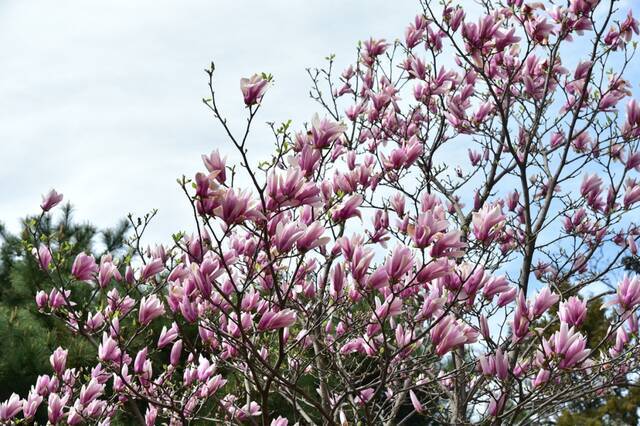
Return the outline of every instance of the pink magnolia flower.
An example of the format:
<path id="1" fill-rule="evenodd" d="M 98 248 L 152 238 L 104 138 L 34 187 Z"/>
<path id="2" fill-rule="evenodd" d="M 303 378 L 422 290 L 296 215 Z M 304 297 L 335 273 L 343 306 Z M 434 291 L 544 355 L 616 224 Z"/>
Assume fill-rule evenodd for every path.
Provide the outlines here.
<path id="1" fill-rule="evenodd" d="M 385 268 L 379 268 L 372 273 L 367 276 L 366 282 L 367 286 L 374 289 L 379 289 L 385 287 L 389 284 L 389 276 Z"/>
<path id="2" fill-rule="evenodd" d="M 305 230 L 301 230 L 298 222 L 283 223 L 279 222 L 274 233 L 274 245 L 277 249 L 279 253 L 285 253 L 289 252 L 303 234 Z"/>
<path id="3" fill-rule="evenodd" d="M 147 359 L 148 349 L 149 348 L 145 347 L 143 349 L 138 352 L 135 358 L 134 363 L 134 372 L 137 373 L 141 373 L 144 369 L 144 364 Z"/>
<path id="4" fill-rule="evenodd" d="M 396 192 L 390 199 L 389 201 L 391 206 L 396 213 L 399 217 L 403 217 L 405 212 L 405 198 L 403 194 L 399 192 Z"/>
<path id="5" fill-rule="evenodd" d="M 415 411 L 418 413 L 423 413 L 424 409 L 424 408 L 415 394 L 413 390 L 409 390 L 409 396 Z"/>
<path id="6" fill-rule="evenodd" d="M 129 312 L 134 307 L 136 302 L 129 296 L 121 297 L 115 288 L 107 293 L 107 297 L 108 307 L 111 311 L 116 312 L 116 311 L 122 313 L 123 315 Z"/>
<path id="7" fill-rule="evenodd" d="M 383 164 L 386 170 L 398 170 L 402 168 L 411 166 L 422 153 L 422 145 L 417 138 L 418 137 L 413 136 L 399 148 L 393 150 L 388 157 L 383 154 L 381 154 Z"/>
<path id="8" fill-rule="evenodd" d="M 480 211 L 474 212 L 472 221 L 473 225 L 473 231 L 475 236 L 478 240 L 486 243 L 492 240 L 497 232 L 504 225 L 505 217 L 502 213 L 500 205 L 495 205 L 492 207 L 489 205 L 484 205 Z"/>
<path id="9" fill-rule="evenodd" d="M 614 299 L 608 304 L 618 304 L 623 311 L 630 311 L 640 304 L 640 277 L 636 276 L 629 278 L 626 274 L 619 284 Z"/>
<path id="10" fill-rule="evenodd" d="M 368 40 L 364 41 L 364 48 L 361 55 L 363 61 L 366 65 L 370 67 L 374 64 L 377 57 L 385 52 L 388 46 L 385 39 L 376 40 L 371 38 Z"/>
<path id="11" fill-rule="evenodd" d="M 206 382 L 206 386 L 207 392 L 208 395 L 212 395 L 224 386 L 227 382 L 227 380 L 222 378 L 223 377 L 219 374 L 209 378 Z"/>
<path id="12" fill-rule="evenodd" d="M 616 332 L 615 343 L 613 347 L 609 349 L 609 354 L 614 358 L 619 356 L 623 351 L 625 347 L 629 342 L 630 338 L 624 327 L 619 327 Z"/>
<path id="13" fill-rule="evenodd" d="M 161 349 L 171 343 L 176 339 L 179 334 L 179 330 L 177 324 L 173 322 L 171 328 L 167 330 L 166 326 L 163 326 L 160 335 L 157 345 L 157 347 Z"/>
<path id="14" fill-rule="evenodd" d="M 281 416 L 280 416 L 277 418 L 272 420 L 270 426 L 288 426 L 288 419 L 285 418 Z"/>
<path id="15" fill-rule="evenodd" d="M 97 312 L 93 315 L 90 311 L 88 314 L 87 312 L 87 319 L 85 323 L 87 330 L 91 331 L 95 331 L 101 327 L 104 323 L 104 316 L 101 312 Z"/>
<path id="16" fill-rule="evenodd" d="M 224 184 L 226 180 L 226 157 L 222 158 L 218 150 L 214 150 L 208 156 L 203 154 L 202 159 L 206 168 L 211 174 L 209 177 L 213 179 L 216 179 L 219 183 Z"/>
<path id="17" fill-rule="evenodd" d="M 71 290 L 64 290 L 64 294 L 59 292 L 57 288 L 51 290 L 48 296 L 48 302 L 49 306 L 53 309 L 57 309 L 63 306 L 67 306 L 67 301 L 71 293 Z M 72 304 L 73 306 L 73 302 L 69 302 Z"/>
<path id="18" fill-rule="evenodd" d="M 38 408 L 43 401 L 43 397 L 36 392 L 32 389 L 28 395 L 27 399 L 23 401 L 22 409 L 24 417 L 28 419 L 35 415 Z"/>
<path id="19" fill-rule="evenodd" d="M 452 314 L 450 314 L 439 321 L 432 329 L 430 333 L 431 340 L 436 347 L 436 353 L 440 356 L 442 356 L 454 348 L 463 344 L 475 341 L 472 336 L 468 336 L 464 327 Z"/>
<path id="20" fill-rule="evenodd" d="M 113 278 L 117 281 L 121 281 L 122 277 L 116 265 L 112 261 L 111 256 L 103 256 L 101 260 L 98 272 L 98 285 L 102 288 L 106 288 Z"/>
<path id="21" fill-rule="evenodd" d="M 331 277 L 331 294 L 333 298 L 338 299 L 342 296 L 345 280 L 345 276 L 344 269 L 342 265 L 338 263 L 333 267 Z"/>
<path id="22" fill-rule="evenodd" d="M 409 329 L 405 330 L 401 324 L 397 324 L 395 332 L 396 343 L 398 348 L 403 350 L 405 354 L 411 351 L 411 347 L 407 347 L 416 341 L 413 340 L 415 336 L 413 331 Z"/>
<path id="23" fill-rule="evenodd" d="M 336 141 L 347 129 L 344 124 L 335 122 L 325 118 L 320 119 L 319 114 L 314 114 L 311 121 L 311 127 L 312 145 L 317 149 L 323 149 L 328 147 Z"/>
<path id="24" fill-rule="evenodd" d="M 567 323 L 562 322 L 558 331 L 547 340 L 543 340 L 543 348 L 546 355 L 558 355 L 560 360 L 558 364 L 560 369 L 571 368 L 585 360 L 590 353 L 590 349 L 586 348 L 586 340 L 583 335 L 575 331 L 573 327 L 569 328 Z"/>
<path id="25" fill-rule="evenodd" d="M 191 301 L 187 295 L 185 293 L 179 303 L 179 308 L 180 312 L 185 319 L 189 322 L 196 322 L 197 318 L 198 318 L 197 305 L 196 303 Z"/>
<path id="26" fill-rule="evenodd" d="M 145 413 L 145 418 L 144 418 L 146 426 L 155 426 L 156 424 L 156 420 L 158 412 L 157 408 L 154 405 L 150 404 L 149 405 Z"/>
<path id="27" fill-rule="evenodd" d="M 390 279 L 396 281 L 406 274 L 412 269 L 414 262 L 411 250 L 407 247 L 399 244 L 394 250 L 392 255 L 384 265 L 384 269 Z"/>
<path id="28" fill-rule="evenodd" d="M 365 405 L 371 400 L 375 393 L 375 389 L 371 388 L 365 388 L 367 389 L 363 389 L 358 392 L 358 396 L 356 396 L 355 401 L 358 405 L 364 406 Z"/>
<path id="29" fill-rule="evenodd" d="M 602 110 L 609 110 L 614 108 L 618 103 L 625 95 L 617 92 L 612 92 L 610 91 L 603 96 L 600 100 L 598 104 L 598 108 Z"/>
<path id="30" fill-rule="evenodd" d="M 544 369 L 540 369 L 533 382 L 533 387 L 535 388 L 539 387 L 548 381 L 550 377 L 551 373 L 549 370 Z"/>
<path id="31" fill-rule="evenodd" d="M 526 30 L 531 37 L 531 38 L 540 43 L 546 43 L 551 34 L 554 34 L 556 31 L 554 25 L 548 22 L 546 18 L 542 16 L 537 16 L 526 21 L 524 25 Z"/>
<path id="32" fill-rule="evenodd" d="M 555 132 L 551 134 L 550 148 L 554 149 L 561 145 L 565 142 L 566 137 L 565 136 L 562 132 Z"/>
<path id="33" fill-rule="evenodd" d="M 80 403 L 84 406 L 88 405 L 93 401 L 98 398 L 104 393 L 105 385 L 100 383 L 93 377 L 88 383 L 82 386 L 80 392 L 79 397 Z"/>
<path id="34" fill-rule="evenodd" d="M 271 310 L 264 313 L 261 318 L 258 324 L 258 330 L 263 331 L 272 330 L 291 326 L 295 323 L 297 315 L 295 311 L 291 309 L 286 309 L 279 311 L 275 312 Z"/>
<path id="35" fill-rule="evenodd" d="M 230 225 L 243 222 L 247 220 L 255 220 L 261 218 L 262 214 L 257 209 L 257 204 L 252 198 L 250 193 L 243 191 L 235 191 L 234 189 L 230 189 L 225 192 L 222 201 L 221 206 L 215 209 L 215 214 L 221 218 L 226 224 Z"/>
<path id="36" fill-rule="evenodd" d="M 639 201 L 640 201 L 640 186 L 635 182 L 629 181 L 631 182 L 627 182 L 626 189 L 623 200 L 624 208 L 628 208 Z"/>
<path id="37" fill-rule="evenodd" d="M 623 133 L 628 137 L 637 137 L 640 133 L 640 105 L 635 99 L 631 99 L 627 104 L 626 110 L 627 114 L 627 117 L 623 127 Z"/>
<path id="38" fill-rule="evenodd" d="M 145 281 L 159 273 L 164 269 L 164 264 L 161 258 L 154 259 L 143 267 L 140 279 L 141 281 Z"/>
<path id="39" fill-rule="evenodd" d="M 544 287 L 538 294 L 535 299 L 532 310 L 533 317 L 538 317 L 545 313 L 549 308 L 557 303 L 560 297 L 551 291 L 548 287 Z"/>
<path id="40" fill-rule="evenodd" d="M 335 222 L 341 222 L 356 216 L 361 217 L 361 213 L 358 209 L 363 201 L 363 197 L 358 194 L 351 197 L 345 201 L 337 208 L 333 211 L 332 216 L 332 220 Z"/>
<path id="41" fill-rule="evenodd" d="M 399 315 L 402 311 L 402 299 L 398 298 L 391 294 L 382 302 L 376 297 L 376 304 L 375 315 L 373 319 L 374 322 L 383 321 L 389 317 L 393 317 Z"/>
<path id="42" fill-rule="evenodd" d="M 235 412 L 236 418 L 241 421 L 245 421 L 252 417 L 258 416 L 262 414 L 261 408 L 259 404 L 253 401 L 251 401 Z"/>
<path id="43" fill-rule="evenodd" d="M 52 367 L 56 374 L 60 375 L 64 372 L 67 359 L 68 351 L 60 347 L 58 347 L 49 358 Z"/>
<path id="44" fill-rule="evenodd" d="M 508 356 L 504 354 L 500 348 L 498 348 L 495 353 L 495 355 L 489 356 L 482 356 L 479 360 L 479 365 L 480 369 L 484 375 L 491 376 L 495 376 L 501 380 L 505 380 L 508 376 L 509 367 L 509 363 Z"/>
<path id="45" fill-rule="evenodd" d="M 517 291 L 515 287 L 512 287 L 507 290 L 501 293 L 499 297 L 498 298 L 497 305 L 501 307 L 503 307 L 509 304 L 514 301 L 517 295 Z"/>
<path id="46" fill-rule="evenodd" d="M 422 40 L 424 34 L 425 26 L 425 21 L 423 16 L 419 15 L 415 19 L 415 23 L 409 24 L 405 31 L 405 42 L 408 48 L 411 49 L 418 45 Z"/>
<path id="47" fill-rule="evenodd" d="M 499 396 L 496 398 L 492 392 L 490 395 L 490 401 L 487 410 L 488 414 L 493 417 L 496 417 L 502 412 L 506 398 L 507 397 L 503 393 L 499 392 Z"/>
<path id="48" fill-rule="evenodd" d="M 120 358 L 121 352 L 116 341 L 110 336 L 105 332 L 103 335 L 102 342 L 98 348 L 98 358 L 102 361 L 112 361 L 117 362 Z"/>
<path id="49" fill-rule="evenodd" d="M 165 309 L 163 304 L 155 294 L 148 297 L 143 297 L 140 301 L 139 314 L 138 318 L 141 325 L 147 325 L 156 318 L 164 314 L 165 313 Z"/>
<path id="50" fill-rule="evenodd" d="M 449 224 L 442 214 L 437 211 L 427 211 L 417 216 L 416 225 L 409 229 L 412 234 L 415 245 L 419 248 L 424 248 L 431 244 L 439 233 L 445 232 Z"/>
<path id="51" fill-rule="evenodd" d="M 520 291 L 517 298 L 516 309 L 512 321 L 511 320 L 514 339 L 514 342 L 517 342 L 526 336 L 529 332 L 529 326 L 530 322 L 529 315 L 529 307 L 525 299 L 524 293 Z"/>
<path id="52" fill-rule="evenodd" d="M 577 14 L 588 14 L 597 4 L 597 2 L 592 0 L 571 0 L 569 9 L 572 13 Z"/>
<path id="53" fill-rule="evenodd" d="M 98 271 L 98 266 L 93 256 L 83 253 L 79 253 L 76 257 L 73 263 L 71 271 L 74 276 L 79 280 L 84 281 L 90 281 Z"/>
<path id="54" fill-rule="evenodd" d="M 627 42 L 631 41 L 632 34 L 640 35 L 640 25 L 637 20 L 633 16 L 633 10 L 629 9 L 627 16 L 624 22 L 620 25 L 621 33 Z"/>
<path id="55" fill-rule="evenodd" d="M 319 162 L 322 158 L 322 154 L 321 150 L 317 149 L 312 145 L 305 143 L 302 149 L 297 155 L 295 159 L 295 163 L 303 173 L 305 177 L 311 177 L 317 169 L 320 164 Z"/>
<path id="56" fill-rule="evenodd" d="M 325 233 L 325 229 L 320 222 L 314 222 L 304 229 L 302 234 L 297 241 L 298 250 L 302 251 L 306 251 L 311 250 L 320 246 L 323 246 L 330 242 L 330 237 L 325 237 L 321 236 Z"/>
<path id="57" fill-rule="evenodd" d="M 46 212 L 59 204 L 63 200 L 63 195 L 58 193 L 52 188 L 47 194 L 42 196 L 42 202 L 40 206 L 43 211 Z"/>
<path id="58" fill-rule="evenodd" d="M 57 389 L 59 382 L 56 377 L 51 378 L 47 375 L 41 375 L 36 379 L 36 383 L 34 388 L 35 392 L 39 395 L 45 396 Z"/>
<path id="59" fill-rule="evenodd" d="M 267 188 L 266 208 L 269 210 L 275 210 L 279 207 L 308 205 L 312 206 L 317 205 L 321 202 L 320 193 L 320 188 L 313 182 L 304 179 L 304 174 L 300 168 L 296 167 L 290 167 L 285 175 L 274 172 L 270 173 L 267 178 Z"/>
<path id="60" fill-rule="evenodd" d="M 479 319 L 479 326 L 481 334 L 485 339 L 490 339 L 491 337 L 491 333 L 489 328 L 488 321 L 485 315 L 481 315 Z"/>
<path id="61" fill-rule="evenodd" d="M 183 344 L 182 345 L 182 340 L 177 340 L 173 345 L 170 354 L 170 361 L 171 365 L 176 366 L 179 362 Z"/>
<path id="62" fill-rule="evenodd" d="M 586 317 L 587 311 L 587 303 L 576 296 L 572 296 L 566 301 L 560 303 L 559 313 L 559 317 L 561 321 L 566 323 L 570 326 L 580 326 Z"/>
<path id="63" fill-rule="evenodd" d="M 490 300 L 497 294 L 508 291 L 512 289 L 507 280 L 504 276 L 490 276 L 486 281 L 483 286 L 482 293 L 486 298 Z"/>
<path id="64" fill-rule="evenodd" d="M 466 247 L 466 244 L 461 241 L 461 232 L 457 230 L 448 232 L 440 236 L 434 243 L 431 248 L 430 255 L 434 258 L 447 256 L 445 257 L 455 258 L 462 257 L 465 253 L 461 250 Z"/>
<path id="65" fill-rule="evenodd" d="M 18 395 L 13 393 L 8 400 L 0 404 L 0 420 L 7 421 L 11 419 L 17 415 L 22 409 L 23 404 Z"/>
<path id="66" fill-rule="evenodd" d="M 36 250 L 35 247 L 32 252 L 37 259 L 40 267 L 43 271 L 47 271 L 50 264 L 52 260 L 52 256 L 50 251 L 48 247 L 43 244 Z"/>
<path id="67" fill-rule="evenodd" d="M 48 398 L 48 418 L 51 423 L 55 425 L 64 418 L 63 410 L 66 405 L 70 395 L 67 394 L 61 398 L 57 393 L 51 393 Z"/>
<path id="68" fill-rule="evenodd" d="M 588 205 L 595 210 L 600 210 L 603 206 L 603 202 L 600 197 L 602 192 L 602 179 L 595 174 L 590 174 L 584 176 L 580 189 L 582 195 L 586 200 Z"/>
<path id="69" fill-rule="evenodd" d="M 249 78 L 242 78 L 240 81 L 240 86 L 244 99 L 245 105 L 249 106 L 254 105 L 259 103 L 264 95 L 268 84 L 268 80 L 257 74 L 255 74 Z"/>

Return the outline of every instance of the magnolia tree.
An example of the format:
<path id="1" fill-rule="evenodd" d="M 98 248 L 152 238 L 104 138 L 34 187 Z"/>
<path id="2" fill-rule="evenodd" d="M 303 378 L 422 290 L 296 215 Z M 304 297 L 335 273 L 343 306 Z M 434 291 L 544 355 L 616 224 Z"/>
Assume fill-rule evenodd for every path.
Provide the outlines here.
<path id="1" fill-rule="evenodd" d="M 425 0 L 400 41 L 368 40 L 359 45 L 357 61 L 336 76 L 333 57 L 325 69 L 311 71 L 313 96 L 323 111 L 297 132 L 287 123 L 272 127 L 276 142 L 272 155 L 254 167 L 247 141 L 272 79 L 264 74 L 242 79 L 240 86 L 246 108 L 246 126 L 235 132 L 216 99 L 213 64 L 208 71 L 210 96 L 203 100 L 225 132 L 239 161 L 233 166 L 217 151 L 203 157 L 204 171 L 180 181 L 194 214 L 193 234 L 174 234 L 172 244 L 145 249 L 141 239 L 150 218 L 135 220 L 129 254 L 123 262 L 81 254 L 72 260 L 65 253 L 65 242 L 41 235 L 37 219 L 28 225 L 39 246 L 30 248 L 49 278 L 35 297 L 38 309 L 65 322 L 71 332 L 95 345 L 97 365 L 87 372 L 67 364 L 67 351 L 60 347 L 51 356 L 52 370 L 41 376 L 28 395 L 14 395 L 0 406 L 1 421 L 27 424 L 44 409 L 51 424 L 109 423 L 122 412 L 132 413 L 141 424 L 208 422 L 224 424 L 406 424 L 415 420 L 437 423 L 536 423 L 552 418 L 566 405 L 634 385 L 638 372 L 640 278 L 622 275 L 620 258 L 635 253 L 640 230 L 633 221 L 640 194 L 640 104 L 631 99 L 631 83 L 623 75 L 633 58 L 638 22 L 614 0 L 575 0 L 559 2 L 481 1 L 476 14 L 448 1 L 438 7 Z M 604 303 L 609 328 L 605 338 L 591 339 L 581 330 L 589 304 Z M 52 190 L 41 204 L 43 218 L 63 197 Z"/>

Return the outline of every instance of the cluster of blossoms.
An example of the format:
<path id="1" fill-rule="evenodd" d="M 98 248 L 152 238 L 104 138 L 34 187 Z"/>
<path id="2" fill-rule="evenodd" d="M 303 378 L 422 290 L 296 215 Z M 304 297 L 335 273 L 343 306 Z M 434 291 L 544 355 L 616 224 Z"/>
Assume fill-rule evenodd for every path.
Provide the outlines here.
<path id="1" fill-rule="evenodd" d="M 571 0 L 565 6 L 510 0 L 470 18 L 470 11 L 447 1 L 438 11 L 428 2 L 396 43 L 370 39 L 359 46 L 357 61 L 335 77 L 331 58 L 328 69 L 313 73 L 312 95 L 325 109 L 297 133 L 286 123 L 274 130 L 276 144 L 273 157 L 252 168 L 246 138 L 272 79 L 260 74 L 240 81 L 248 118 L 245 132 L 236 136 L 216 103 L 212 68 L 207 71 L 212 95 L 204 101 L 241 156 L 239 167 L 231 167 L 218 151 L 203 156 L 204 170 L 182 184 L 194 211 L 194 233 L 176 235 L 172 244 L 143 248 L 139 241 L 146 224 L 135 223 L 130 253 L 123 260 L 107 254 L 99 260 L 86 253 L 67 260 L 58 249 L 61 242 L 46 238 L 32 252 L 49 278 L 35 298 L 40 311 L 64 321 L 72 332 L 94 344 L 97 365 L 87 372 L 66 365 L 67 352 L 60 347 L 51 357 L 53 375 L 42 375 L 24 400 L 16 394 L 0 406 L 0 421 L 31 418 L 44 405 L 51 424 L 109 423 L 120 412 L 130 412 L 141 423 L 185 424 L 197 420 L 234 424 L 294 425 L 299 424 L 401 424 L 418 415 L 454 425 L 474 421 L 527 423 L 542 420 L 573 399 L 605 393 L 639 370 L 637 347 L 640 279 L 619 276 L 621 255 L 635 252 L 639 230 L 629 216 L 640 200 L 640 108 L 622 75 L 606 72 L 613 60 L 628 64 L 639 23 L 630 14 L 616 21 L 615 1 Z M 589 304 L 605 299 L 610 329 L 602 341 L 588 341 L 581 330 Z M 585 56 L 562 62 L 577 42 L 590 47 Z M 63 199 L 53 190 L 42 202 L 43 215 Z M 234 179 L 241 172 L 248 185 L 241 190 Z"/>

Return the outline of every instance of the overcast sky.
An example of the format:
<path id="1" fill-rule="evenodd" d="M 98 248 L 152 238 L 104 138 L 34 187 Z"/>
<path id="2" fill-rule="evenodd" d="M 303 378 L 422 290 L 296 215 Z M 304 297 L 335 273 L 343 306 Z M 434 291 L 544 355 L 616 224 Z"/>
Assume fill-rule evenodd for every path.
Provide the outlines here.
<path id="1" fill-rule="evenodd" d="M 304 68 L 322 65 L 324 56 L 335 52 L 342 64 L 354 58 L 356 41 L 374 35 L 393 39 L 403 34 L 404 27 L 418 12 L 417 0 L 209 1 L 112 1 L 104 2 L 62 1 L 1 2 L 0 9 L 0 138 L 2 165 L 0 169 L 0 220 L 16 231 L 20 217 L 37 211 L 41 194 L 54 187 L 76 206 L 76 217 L 103 226 L 111 225 L 130 211 L 138 215 L 156 207 L 160 211 L 148 237 L 164 240 L 174 231 L 189 228 L 189 208 L 175 180 L 183 174 L 190 176 L 202 169 L 200 154 L 216 149 L 231 151 L 218 127 L 200 100 L 208 94 L 204 69 L 212 59 L 218 64 L 216 76 L 220 99 L 232 122 L 242 113 L 242 102 L 238 79 L 262 71 L 273 73 L 276 81 L 268 95 L 251 143 L 254 147 L 273 142 L 262 122 L 292 119 L 299 128 L 318 109 L 308 97 L 309 80 Z"/>
<path id="2" fill-rule="evenodd" d="M 190 176 L 202 169 L 200 154 L 216 149 L 232 152 L 219 128 L 200 99 L 208 94 L 203 69 L 213 59 L 217 65 L 216 82 L 222 104 L 232 122 L 239 122 L 243 110 L 238 79 L 262 71 L 273 73 L 276 82 L 269 92 L 258 122 L 292 120 L 297 129 L 319 108 L 308 98 L 309 80 L 304 68 L 322 65 L 326 54 L 335 53 L 341 65 L 354 60 L 356 41 L 372 36 L 390 39 L 401 37 L 405 27 L 418 12 L 418 0 L 330 0 L 208 1 L 111 0 L 107 2 L 43 1 L 5 1 L 0 4 L 0 177 L 0 220 L 16 231 L 24 214 L 37 212 L 41 194 L 54 187 L 76 206 L 76 217 L 103 226 L 113 225 L 130 211 L 139 216 L 154 208 L 160 209 L 148 239 L 164 240 L 176 230 L 191 229 L 188 205 L 175 180 L 183 174 Z M 258 125 L 249 146 L 264 147 L 272 143 L 266 126 Z"/>

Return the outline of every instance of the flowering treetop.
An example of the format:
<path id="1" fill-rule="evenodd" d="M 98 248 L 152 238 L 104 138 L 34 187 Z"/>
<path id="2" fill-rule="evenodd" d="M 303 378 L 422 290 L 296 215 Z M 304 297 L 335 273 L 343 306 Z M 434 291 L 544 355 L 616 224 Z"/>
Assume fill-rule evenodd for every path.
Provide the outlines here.
<path id="1" fill-rule="evenodd" d="M 29 228 L 40 244 L 32 250 L 49 278 L 35 298 L 40 310 L 65 322 L 73 333 L 95 344 L 97 365 L 88 373 L 66 364 L 67 352 L 60 347 L 51 357 L 52 373 L 41 376 L 24 400 L 16 395 L 0 406 L 0 421 L 29 421 L 45 399 L 50 423 L 107 423 L 121 411 L 134 412 L 141 423 L 185 424 L 199 419 L 228 424 L 403 424 L 418 415 L 442 423 L 533 423 L 555 415 L 566 403 L 614 390 L 640 370 L 636 360 L 640 279 L 626 276 L 618 283 L 621 256 L 636 252 L 638 232 L 632 213 L 640 199 L 640 108 L 623 73 L 634 57 L 638 21 L 617 8 L 619 1 L 573 0 L 561 4 L 515 1 L 482 2 L 483 14 L 472 17 L 450 0 L 436 8 L 428 0 L 397 42 L 371 39 L 359 44 L 357 61 L 336 76 L 332 57 L 327 68 L 312 73 L 312 95 L 324 110 L 296 133 L 288 123 L 274 128 L 274 154 L 254 168 L 249 159 L 248 136 L 273 79 L 264 73 L 240 80 L 248 122 L 242 133 L 233 133 L 216 99 L 213 64 L 207 71 L 211 96 L 203 100 L 225 131 L 241 161 L 231 166 L 218 150 L 203 156 L 203 171 L 180 182 L 194 213 L 193 234 L 175 234 L 173 245 L 145 249 L 140 240 L 149 220 L 135 220 L 129 254 L 120 262 L 109 254 L 97 260 L 85 253 L 68 260 L 55 236 L 41 236 L 37 220 Z M 603 340 L 589 340 L 581 330 L 589 304 L 605 301 L 610 328 Z M 42 202 L 43 216 L 62 200 L 54 190 Z M 236 175 L 245 176 L 248 187 L 237 186 Z M 588 48 L 575 60 L 575 46 Z"/>

